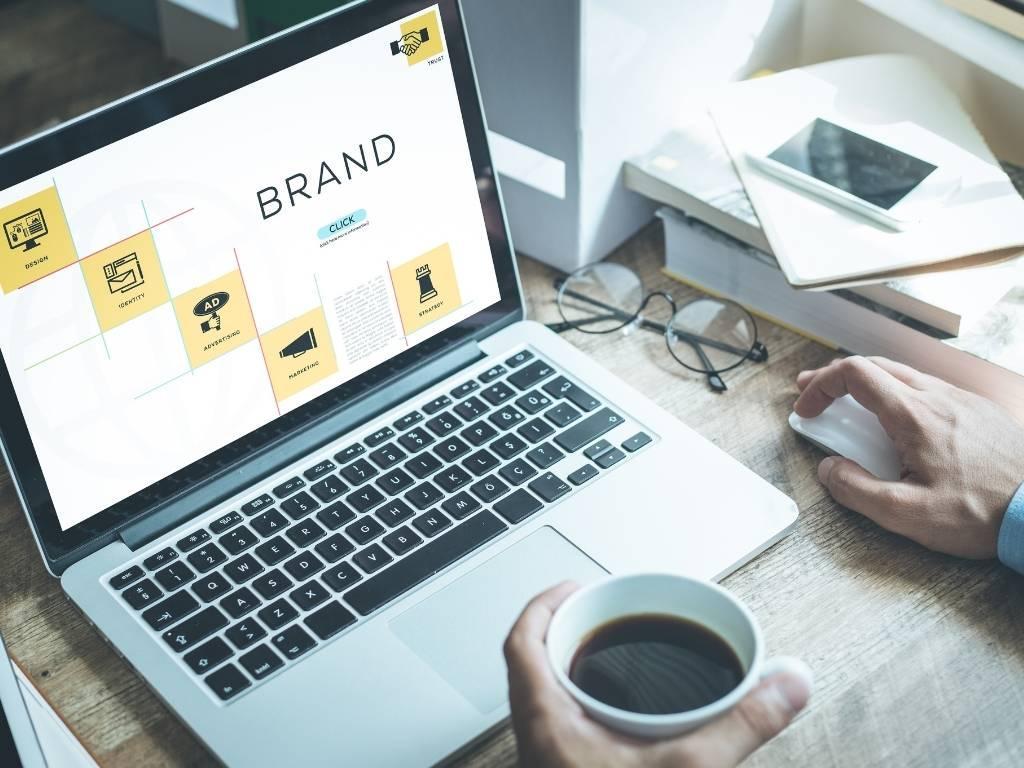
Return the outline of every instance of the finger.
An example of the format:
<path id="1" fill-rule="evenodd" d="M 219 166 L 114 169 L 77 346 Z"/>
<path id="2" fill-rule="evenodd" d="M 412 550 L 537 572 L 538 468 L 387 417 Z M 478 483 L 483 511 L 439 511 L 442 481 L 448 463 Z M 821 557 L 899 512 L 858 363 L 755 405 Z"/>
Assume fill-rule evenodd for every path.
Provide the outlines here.
<path id="1" fill-rule="evenodd" d="M 894 482 L 880 480 L 855 462 L 839 457 L 828 457 L 819 464 L 818 473 L 819 479 L 838 503 L 869 518 L 882 527 L 904 536 L 910 536 L 914 530 L 913 519 L 918 516 L 917 511 L 923 502 L 917 487 L 905 481 Z"/>
<path id="2" fill-rule="evenodd" d="M 923 391 L 947 383 L 938 378 L 922 372 L 910 366 L 883 357 L 871 356 L 867 359 L 910 387 Z"/>
<path id="3" fill-rule="evenodd" d="M 801 393 L 794 406 L 795 413 L 804 418 L 812 418 L 819 415 L 837 399 L 848 394 L 864 407 L 878 416 L 884 429 L 891 435 L 906 410 L 907 400 L 913 390 L 901 381 L 874 363 L 862 357 L 848 357 L 824 368 L 817 372 Z"/>
<path id="4" fill-rule="evenodd" d="M 779 734 L 806 705 L 810 697 L 813 677 L 809 668 L 799 659 L 779 659 L 780 671 L 767 677 L 727 714 L 690 735 L 666 743 L 665 747 L 670 755 L 675 754 L 676 759 L 662 760 L 661 764 L 684 765 L 698 755 L 700 765 L 712 768 L 725 768 L 735 766 L 762 745 Z"/>

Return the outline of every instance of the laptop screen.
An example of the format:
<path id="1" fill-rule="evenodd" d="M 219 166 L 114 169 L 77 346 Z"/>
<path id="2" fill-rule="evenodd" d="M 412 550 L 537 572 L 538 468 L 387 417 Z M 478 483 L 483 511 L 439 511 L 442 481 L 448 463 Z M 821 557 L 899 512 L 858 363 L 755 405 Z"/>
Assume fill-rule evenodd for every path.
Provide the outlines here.
<path id="1" fill-rule="evenodd" d="M 61 530 L 67 530 L 353 380 L 440 335 L 500 300 L 501 293 L 440 7 L 431 6 L 327 49 L 0 191 L 0 349 Z"/>

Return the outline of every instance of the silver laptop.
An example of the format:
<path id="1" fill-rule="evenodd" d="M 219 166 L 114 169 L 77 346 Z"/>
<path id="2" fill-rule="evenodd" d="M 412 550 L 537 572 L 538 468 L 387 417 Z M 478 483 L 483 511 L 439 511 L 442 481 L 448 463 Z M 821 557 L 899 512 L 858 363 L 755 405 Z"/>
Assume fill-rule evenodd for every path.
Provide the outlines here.
<path id="1" fill-rule="evenodd" d="M 44 559 L 75 605 L 207 747 L 227 765 L 429 765 L 444 760 L 508 716 L 502 639 L 529 596 L 563 579 L 591 580 L 609 572 L 656 570 L 719 578 L 780 538 L 797 517 L 794 503 L 544 327 L 526 319 L 459 7 L 455 0 L 367 0 L 333 12 L 10 148 L 0 158 L 0 351 L 0 418 L 5 456 Z"/>

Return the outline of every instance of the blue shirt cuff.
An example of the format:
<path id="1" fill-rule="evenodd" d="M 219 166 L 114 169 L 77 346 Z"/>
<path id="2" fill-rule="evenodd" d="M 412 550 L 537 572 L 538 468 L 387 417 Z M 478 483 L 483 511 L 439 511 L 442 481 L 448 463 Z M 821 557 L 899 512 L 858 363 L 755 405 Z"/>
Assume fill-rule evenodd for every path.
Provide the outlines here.
<path id="1" fill-rule="evenodd" d="M 1022 484 L 1015 493 L 1009 504 L 999 531 L 997 546 L 998 558 L 1003 564 L 1019 573 L 1024 574 L 1024 484 Z"/>

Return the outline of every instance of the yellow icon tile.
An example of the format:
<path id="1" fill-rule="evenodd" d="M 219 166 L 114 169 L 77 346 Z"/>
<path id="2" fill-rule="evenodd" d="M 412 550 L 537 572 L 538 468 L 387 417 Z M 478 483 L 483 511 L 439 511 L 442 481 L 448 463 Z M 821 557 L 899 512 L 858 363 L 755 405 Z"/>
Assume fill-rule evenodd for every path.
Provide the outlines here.
<path id="1" fill-rule="evenodd" d="M 390 269 L 405 334 L 408 335 L 430 323 L 441 318 L 460 307 L 462 303 L 449 244 L 444 244 L 417 258 Z"/>
<path id="2" fill-rule="evenodd" d="M 403 23 L 400 28 L 402 37 L 397 43 L 399 50 L 406 55 L 408 63 L 411 66 L 438 55 L 443 51 L 443 46 L 436 14 L 433 10 L 428 12 Z"/>
<path id="3" fill-rule="evenodd" d="M 167 302 L 169 295 L 158 260 L 151 232 L 147 230 L 81 260 L 80 264 L 101 329 L 105 332 Z"/>
<path id="4" fill-rule="evenodd" d="M 249 303 L 240 272 L 236 270 L 174 298 L 174 309 L 192 368 L 196 368 L 255 339 L 257 335 Z"/>
<path id="5" fill-rule="evenodd" d="M 337 372 L 338 368 L 325 316 L 321 307 L 316 308 L 262 335 L 261 340 L 264 356 L 276 398 L 280 402 L 291 396 Z"/>
<path id="6" fill-rule="evenodd" d="M 6 294 L 75 262 L 77 255 L 55 186 L 50 187 L 0 209 L 0 287 Z"/>

